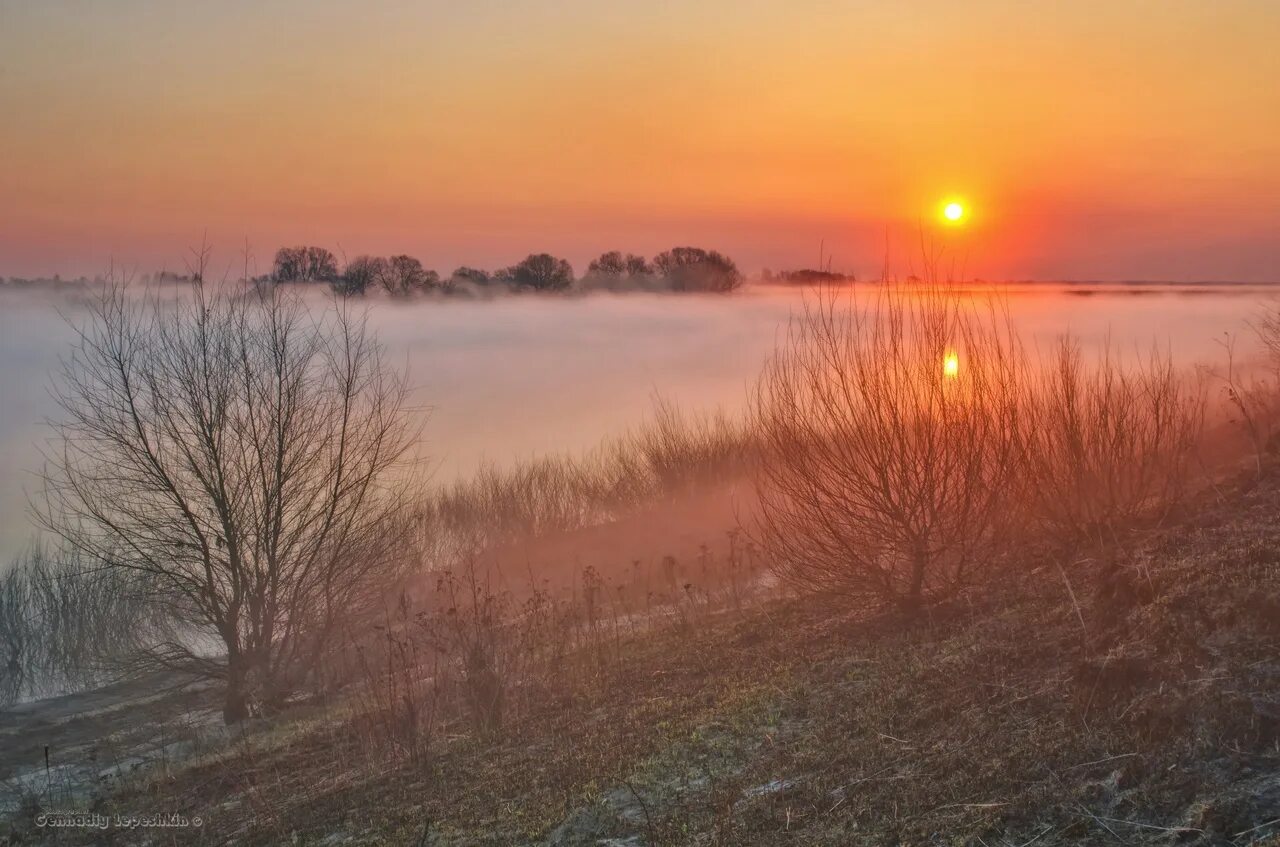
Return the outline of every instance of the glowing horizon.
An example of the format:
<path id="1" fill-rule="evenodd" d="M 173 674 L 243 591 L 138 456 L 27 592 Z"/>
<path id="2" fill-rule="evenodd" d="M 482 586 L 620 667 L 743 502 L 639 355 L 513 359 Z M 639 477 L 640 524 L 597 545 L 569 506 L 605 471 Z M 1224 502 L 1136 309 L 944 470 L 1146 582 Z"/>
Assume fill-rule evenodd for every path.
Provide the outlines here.
<path id="1" fill-rule="evenodd" d="M 316 242 L 341 255 L 411 253 L 443 273 L 460 264 L 496 267 L 541 250 L 568 257 L 580 273 L 591 257 L 611 248 L 651 254 L 680 243 L 724 250 L 745 269 L 815 266 L 821 243 L 836 268 L 867 275 L 890 263 L 904 275 L 921 226 L 933 230 L 938 196 L 971 197 L 948 243 L 964 255 L 970 277 L 1280 281 L 1280 65 L 1272 46 L 1280 35 L 1280 6 L 1253 0 L 1163 2 L 1157 16 L 1144 4 L 1084 2 L 1053 10 L 997 0 L 969 4 L 868 2 L 852 6 L 714 0 L 676 12 L 636 2 L 413 4 L 381 0 L 356 13 L 330 0 L 155 6 L 137 0 L 28 3 L 0 0 L 0 99 L 11 118 L 0 131 L 0 275 L 94 274 L 114 261 L 146 270 L 180 267 L 184 250 L 207 232 L 218 262 L 232 267 L 247 238 L 261 270 L 278 245 Z"/>

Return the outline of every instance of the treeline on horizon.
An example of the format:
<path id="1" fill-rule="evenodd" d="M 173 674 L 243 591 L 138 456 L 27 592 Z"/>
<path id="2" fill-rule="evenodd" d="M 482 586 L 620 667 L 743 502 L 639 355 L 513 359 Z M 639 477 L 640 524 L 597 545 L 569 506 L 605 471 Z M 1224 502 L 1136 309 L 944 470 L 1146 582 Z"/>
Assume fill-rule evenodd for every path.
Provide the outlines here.
<path id="1" fill-rule="evenodd" d="M 424 266 L 419 259 L 405 254 L 386 257 L 361 255 L 349 260 L 341 271 L 334 253 L 320 246 L 283 247 L 276 252 L 271 273 L 254 281 L 282 283 L 326 284 L 342 295 L 357 296 L 377 291 L 398 298 L 430 293 L 473 295 L 491 291 L 534 292 L 568 292 L 574 290 L 627 290 L 725 293 L 738 289 L 746 280 L 732 259 L 716 251 L 693 247 L 676 247 L 658 254 L 651 261 L 640 255 L 611 250 L 592 260 L 582 278 L 576 276 L 570 261 L 547 253 L 532 253 L 516 264 L 492 271 L 461 265 L 446 277 Z"/>
<path id="2" fill-rule="evenodd" d="M 609 250 L 590 262 L 584 275 L 577 277 L 570 261 L 547 253 L 532 253 L 516 264 L 491 271 L 462 265 L 446 276 L 424 266 L 418 258 L 404 254 L 388 256 L 358 255 L 341 266 L 333 251 L 312 244 L 277 249 L 269 273 L 244 280 L 251 283 L 311 284 L 326 285 L 341 295 L 358 296 L 376 292 L 400 298 L 428 294 L 468 296 L 515 292 L 541 292 L 562 293 L 593 290 L 695 292 L 727 293 L 739 289 L 746 279 L 733 260 L 718 251 L 686 246 L 674 247 L 650 259 L 633 253 Z M 84 285 L 104 278 L 66 279 L 56 275 L 50 278 L 0 278 L 0 284 L 21 287 L 40 285 Z M 202 273 L 163 271 L 141 277 L 145 283 L 165 284 L 199 282 Z"/>
<path id="3" fill-rule="evenodd" d="M 518 263 L 491 271 L 464 265 L 444 276 L 407 253 L 382 257 L 362 253 L 341 265 L 333 251 L 312 244 L 278 248 L 268 273 L 252 277 L 246 270 L 242 283 L 324 284 L 340 295 L 357 296 L 378 293 L 401 298 L 425 294 L 471 296 L 517 292 L 630 291 L 727 293 L 741 288 L 748 279 L 731 258 L 719 251 L 681 245 L 658 254 L 652 259 L 631 252 L 606 251 L 589 263 L 585 274 L 578 278 L 570 261 L 547 253 L 531 253 Z M 832 270 L 829 264 L 821 269 L 803 268 L 776 271 L 763 268 L 759 276 L 761 282 L 805 285 L 856 282 L 856 275 Z M 105 283 L 115 278 L 115 274 L 63 278 L 59 273 L 49 277 L 0 277 L 0 287 L 82 286 Z M 207 266 L 208 247 L 192 252 L 204 257 L 196 269 L 189 265 L 186 273 L 165 270 L 136 276 L 143 284 L 188 284 L 202 280 Z"/>

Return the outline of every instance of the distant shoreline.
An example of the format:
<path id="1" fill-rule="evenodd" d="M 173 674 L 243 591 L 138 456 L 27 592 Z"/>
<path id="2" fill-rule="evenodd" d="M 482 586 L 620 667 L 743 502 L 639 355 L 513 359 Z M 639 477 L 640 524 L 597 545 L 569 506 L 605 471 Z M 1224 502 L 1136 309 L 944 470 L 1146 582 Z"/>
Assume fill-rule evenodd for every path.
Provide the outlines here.
<path id="1" fill-rule="evenodd" d="M 1217 280 L 1165 280 L 1147 279 L 1125 280 L 1067 280 L 1033 279 L 999 280 L 971 279 L 942 284 L 964 288 L 976 286 L 1023 287 L 1112 288 L 1176 288 L 1180 289 L 1263 288 L 1280 288 L 1280 280 L 1265 281 Z M 7 289 L 60 288 L 80 288 L 108 282 L 104 277 L 89 277 L 64 278 L 52 277 L 30 278 L 0 276 L 0 291 Z M 701 293 L 664 290 L 660 288 L 576 288 L 558 292 L 515 291 L 511 293 L 534 293 L 577 294 L 601 292 L 622 294 L 633 293 Z M 749 278 L 747 287 L 800 288 L 819 286 L 825 283 L 779 279 L 763 279 L 757 276 Z M 191 284 L 193 279 L 171 278 L 156 280 L 143 280 L 142 284 L 173 285 Z M 837 285 L 874 285 L 883 283 L 878 279 L 849 279 L 828 284 Z M 922 280 L 893 280 L 900 284 L 927 284 Z M 308 282 L 304 283 L 280 283 L 302 287 L 322 285 Z"/>

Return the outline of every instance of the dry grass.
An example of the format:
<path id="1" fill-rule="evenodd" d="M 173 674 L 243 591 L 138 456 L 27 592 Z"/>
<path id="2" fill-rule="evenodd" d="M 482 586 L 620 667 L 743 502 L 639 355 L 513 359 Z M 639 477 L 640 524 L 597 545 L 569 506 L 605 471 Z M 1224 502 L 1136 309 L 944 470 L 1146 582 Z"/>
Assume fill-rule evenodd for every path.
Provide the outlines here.
<path id="1" fill-rule="evenodd" d="M 93 568 L 72 552 L 52 552 L 38 547 L 0 572 L 0 703 L 101 684 L 115 676 L 127 663 L 134 646 L 172 636 L 168 619 L 148 602 L 148 582 L 133 575 Z"/>
<path id="2" fill-rule="evenodd" d="M 688 414 L 658 397 L 651 422 L 624 436 L 604 443 L 584 457 L 550 456 L 520 463 L 501 470 L 489 465 L 473 477 L 427 493 L 421 506 L 417 541 L 424 570 L 456 569 L 482 552 L 521 539 L 547 536 L 614 521 L 654 503 L 710 489 L 740 475 L 754 453 L 754 440 L 742 425 L 721 413 L 701 416 Z"/>
<path id="3" fill-rule="evenodd" d="M 1117 843 L 1251 844 L 1275 834 L 1280 796 L 1273 774 L 1280 763 L 1280 678 L 1270 658 L 1280 643 L 1280 528 L 1273 519 L 1280 495 L 1275 476 L 1230 496 L 1226 507 L 1198 501 L 1195 520 L 1148 536 L 1118 573 L 1087 565 L 1079 573 L 1081 609 L 1093 638 L 1079 641 L 1074 606 L 1058 584 L 1052 551 L 1026 551 L 992 590 L 962 595 L 906 630 L 891 616 L 778 600 L 738 615 L 712 615 L 692 630 L 661 629 L 622 642 L 615 669 L 596 685 L 567 685 L 532 698 L 497 737 L 484 738 L 458 717 L 444 723 L 430 757 L 386 760 L 354 716 L 339 709 L 249 731 L 241 740 L 174 773 L 103 801 L 109 810 L 169 807 L 204 813 L 203 843 L 311 843 L 334 833 L 352 843 L 416 843 L 428 825 L 441 844 L 595 843 L 610 836 L 639 844 L 828 845 L 907 843 L 1026 844 Z"/>

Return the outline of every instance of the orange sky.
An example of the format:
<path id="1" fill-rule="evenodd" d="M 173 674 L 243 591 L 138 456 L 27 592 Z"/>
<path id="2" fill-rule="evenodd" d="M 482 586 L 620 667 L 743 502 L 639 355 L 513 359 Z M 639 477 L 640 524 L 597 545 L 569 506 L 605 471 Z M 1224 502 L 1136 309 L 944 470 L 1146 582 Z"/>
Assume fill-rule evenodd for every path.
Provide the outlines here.
<path id="1" fill-rule="evenodd" d="M 918 220 L 945 194 L 962 194 L 974 207 L 972 226 L 945 234 L 968 274 L 990 278 L 1187 279 L 1280 280 L 1280 5 L 1270 0 L 1070 2 L 911 0 L 662 3 L 571 0 L 447 3 L 230 0 L 189 4 L 112 0 L 0 0 L 0 275 L 91 274 L 115 263 L 180 267 L 183 249 L 205 232 L 227 265 L 247 237 L 264 268 L 281 243 L 312 242 L 354 254 L 410 252 L 443 272 L 460 263 L 495 267 L 539 249 L 566 255 L 578 267 L 606 248 L 648 253 L 685 242 L 723 249 L 749 269 L 816 264 L 820 239 L 840 266 L 866 273 L 882 266 L 888 232 L 892 264 L 905 274 Z"/>

